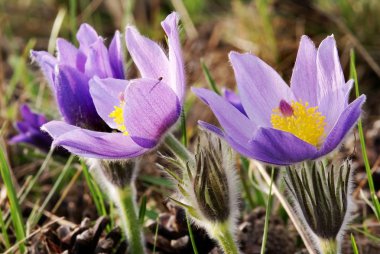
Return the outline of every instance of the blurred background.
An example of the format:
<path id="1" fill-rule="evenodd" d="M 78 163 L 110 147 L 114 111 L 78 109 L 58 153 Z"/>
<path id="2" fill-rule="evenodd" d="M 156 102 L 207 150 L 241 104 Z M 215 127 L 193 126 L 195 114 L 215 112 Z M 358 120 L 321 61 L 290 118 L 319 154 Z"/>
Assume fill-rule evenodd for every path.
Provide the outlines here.
<path id="1" fill-rule="evenodd" d="M 289 82 L 301 35 L 306 34 L 318 45 L 327 36 L 334 33 L 346 79 L 349 79 L 350 50 L 354 48 L 360 91 L 368 96 L 364 106 L 363 125 L 367 143 L 367 151 L 377 191 L 380 187 L 380 0 L 215 0 L 79 0 L 56 1 L 52 0 L 0 0 L 0 145 L 6 149 L 18 191 L 28 187 L 33 175 L 44 165 L 48 168 L 33 185 L 27 200 L 21 207 L 26 217 L 49 196 L 40 221 L 28 229 L 33 232 L 55 218 L 65 216 L 69 229 L 63 233 L 62 225 L 48 228 L 50 233 L 38 233 L 29 239 L 36 253 L 61 253 L 64 247 L 54 252 L 53 246 L 63 246 L 63 237 L 72 234 L 72 227 L 90 227 L 82 221 L 87 217 L 92 221 L 97 221 L 95 230 L 103 231 L 102 225 L 108 225 L 106 231 L 110 235 L 112 224 L 104 222 L 94 204 L 92 193 L 88 186 L 88 179 L 82 173 L 84 166 L 76 160 L 67 164 L 67 155 L 55 156 L 46 163 L 46 154 L 28 145 L 9 145 L 7 141 L 17 133 L 13 123 L 20 118 L 19 107 L 26 102 L 33 111 L 46 115 L 48 119 L 59 119 L 59 114 L 48 86 L 36 64 L 31 63 L 29 53 L 30 49 L 44 50 L 54 53 L 56 37 L 63 37 L 77 45 L 75 35 L 81 23 L 89 23 L 109 42 L 117 28 L 122 32 L 127 24 L 135 24 L 143 34 L 166 45 L 160 23 L 172 10 L 181 14 L 181 36 L 188 86 L 208 86 L 201 63 L 206 67 L 220 89 L 224 87 L 235 89 L 235 81 L 228 57 L 229 51 L 250 52 L 262 58 L 281 74 L 285 81 Z M 380 253 L 380 224 L 373 219 L 371 208 L 362 199 L 368 195 L 366 177 L 358 139 L 355 131 L 348 138 L 340 152 L 341 157 L 351 156 L 357 169 L 355 194 L 359 208 L 354 233 L 362 253 Z M 170 218 L 178 216 L 178 211 L 164 202 L 170 191 L 170 184 L 154 166 L 156 155 L 145 157 L 143 172 L 139 180 L 140 199 L 147 201 L 147 218 L 155 221 L 150 227 L 155 229 L 167 224 Z M 267 253 L 294 253 L 303 249 L 295 231 L 287 222 L 287 217 L 280 207 L 273 213 L 272 226 L 268 245 L 274 245 Z M 260 242 L 263 213 L 260 198 L 255 198 L 253 203 L 247 201 L 244 195 L 242 221 L 260 226 L 248 228 L 255 237 L 250 238 L 248 233 L 241 233 L 246 253 L 255 253 L 252 249 L 260 250 Z M 217 123 L 211 112 L 189 91 L 186 104 L 188 137 L 191 142 L 196 133 L 196 121 L 200 119 Z M 187 253 L 173 247 L 163 247 L 169 237 L 159 231 L 161 253 Z M 127 56 L 127 77 L 136 77 L 137 73 Z M 0 207 L 5 207 L 5 191 L 0 181 Z M 204 241 L 208 251 L 213 249 L 213 245 L 200 232 L 199 241 Z M 104 215 L 113 214 L 112 205 L 106 204 Z M 79 170 L 69 170 L 62 176 L 63 165 Z M 91 244 L 97 246 L 99 239 L 92 237 Z M 68 250 L 78 243 L 67 241 Z M 154 230 L 148 241 L 153 245 Z M 177 221 L 179 229 L 188 230 Z M 290 240 L 280 235 L 293 235 Z M 61 177 L 58 187 L 53 185 Z M 0 252 L 5 249 L 0 242 Z M 345 253 L 352 253 L 348 246 Z"/>

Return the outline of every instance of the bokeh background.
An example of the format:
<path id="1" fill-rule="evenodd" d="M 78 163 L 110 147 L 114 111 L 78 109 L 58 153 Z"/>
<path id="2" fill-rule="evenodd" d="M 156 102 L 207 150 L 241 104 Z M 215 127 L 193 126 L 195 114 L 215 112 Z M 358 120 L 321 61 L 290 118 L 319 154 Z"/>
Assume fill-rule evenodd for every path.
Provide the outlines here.
<path id="1" fill-rule="evenodd" d="M 12 170 L 15 187 L 20 193 L 29 186 L 35 174 L 42 166 L 46 168 L 33 185 L 29 194 L 20 206 L 26 219 L 36 209 L 42 206 L 41 217 L 36 223 L 27 225 L 30 234 L 35 233 L 27 240 L 31 253 L 60 253 L 67 249 L 72 254 L 79 244 L 74 236 L 74 227 L 81 233 L 91 230 L 100 234 L 86 238 L 95 251 L 101 241 L 112 239 L 114 243 L 105 253 L 116 253 L 122 242 L 120 232 L 112 234 L 115 224 L 112 205 L 105 201 L 105 212 L 101 213 L 94 203 L 94 197 L 88 186 L 88 181 L 93 182 L 84 175 L 84 166 L 75 158 L 67 164 L 67 155 L 54 155 L 47 160 L 46 154 L 28 145 L 9 145 L 7 141 L 17 133 L 13 123 L 20 118 L 19 109 L 23 103 L 28 103 L 33 110 L 44 114 L 50 119 L 59 119 L 59 113 L 45 80 L 35 64 L 31 63 L 29 53 L 31 49 L 46 50 L 54 54 L 56 37 L 63 37 L 77 45 L 75 35 L 81 23 L 90 23 L 108 42 L 116 29 L 123 32 L 126 24 L 134 24 L 147 36 L 165 44 L 164 34 L 160 25 L 161 20 L 174 10 L 182 16 L 181 34 L 188 86 L 209 86 L 201 65 L 206 66 L 219 88 L 235 89 L 235 82 L 232 69 L 228 60 L 228 53 L 232 50 L 256 54 L 267 62 L 283 76 L 287 82 L 290 78 L 301 35 L 306 34 L 317 44 L 332 33 L 337 41 L 342 67 L 348 80 L 351 48 L 355 53 L 360 92 L 367 95 L 367 101 L 364 106 L 363 123 L 366 138 L 368 158 L 371 166 L 376 190 L 380 190 L 380 0 L 208 0 L 71 0 L 65 1 L 43 0 L 0 0 L 0 146 L 5 149 Z M 139 202 L 147 201 L 146 224 L 149 244 L 162 253 L 191 253 L 189 246 L 178 240 L 187 235 L 187 228 L 181 221 L 181 211 L 166 202 L 172 186 L 154 164 L 157 159 L 154 154 L 144 157 L 143 170 L 138 182 Z M 354 225 L 350 229 L 357 239 L 360 253 L 380 253 L 380 224 L 374 219 L 372 211 L 364 199 L 369 196 L 359 141 L 356 129 L 348 138 L 338 155 L 344 158 L 350 155 L 356 168 L 354 194 L 358 209 Z M 260 182 L 255 180 L 258 187 L 251 186 L 255 202 L 247 202 L 247 195 L 243 194 L 240 238 L 246 253 L 256 253 L 260 248 L 263 223 L 266 195 L 261 193 Z M 272 214 L 267 253 L 301 253 L 303 246 L 285 213 L 278 204 Z M 199 119 L 217 123 L 211 112 L 189 90 L 186 105 L 188 138 L 191 145 L 197 131 L 196 123 Z M 198 240 L 205 247 L 204 251 L 218 251 L 213 245 L 198 229 L 194 229 Z M 4 185 L 0 182 L 0 208 L 6 213 L 7 205 Z M 136 77 L 137 72 L 127 55 L 127 77 Z M 176 236 L 161 232 L 174 228 L 179 232 Z M 64 215 L 64 220 L 46 227 L 48 223 Z M 344 253 L 352 253 L 348 239 Z M 0 252 L 6 249 L 0 238 Z M 100 215 L 109 215 L 109 220 Z M 56 187 L 57 178 L 61 180 Z"/>

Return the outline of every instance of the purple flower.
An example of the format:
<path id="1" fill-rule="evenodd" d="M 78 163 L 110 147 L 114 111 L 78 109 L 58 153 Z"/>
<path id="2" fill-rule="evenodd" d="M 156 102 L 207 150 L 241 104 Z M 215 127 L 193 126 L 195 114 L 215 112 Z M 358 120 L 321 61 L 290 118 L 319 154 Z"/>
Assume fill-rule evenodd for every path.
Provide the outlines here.
<path id="1" fill-rule="evenodd" d="M 315 159 L 330 153 L 340 144 L 347 133 L 354 126 L 361 114 L 361 107 L 365 100 L 365 95 L 361 96 L 348 105 L 349 93 L 354 81 L 345 82 L 334 38 L 330 36 L 323 40 L 317 51 L 312 41 L 306 36 L 302 36 L 293 74 L 290 88 L 273 69 L 257 57 L 250 54 L 240 54 L 232 51 L 229 56 L 235 73 L 241 101 L 247 116 L 243 114 L 224 98 L 206 89 L 193 88 L 194 92 L 211 108 L 225 131 L 201 121 L 200 124 L 224 137 L 232 147 L 244 155 L 267 163 L 279 165 L 287 165 L 311 159 Z"/>
<path id="2" fill-rule="evenodd" d="M 223 89 L 223 94 L 224 98 L 236 108 L 243 114 L 247 116 L 247 115 L 244 109 L 239 96 L 236 93 L 229 89 Z"/>
<path id="3" fill-rule="evenodd" d="M 140 72 L 141 78 L 127 81 L 123 79 L 107 78 L 98 75 L 90 80 L 90 93 L 98 114 L 113 131 L 109 132 L 101 132 L 83 129 L 63 122 L 53 121 L 44 125 L 44 129 L 54 138 L 54 145 L 63 146 L 71 152 L 81 156 L 107 159 L 136 157 L 154 148 L 159 142 L 162 137 L 176 122 L 180 115 L 184 95 L 185 83 L 184 71 L 179 39 L 178 24 L 179 19 L 176 13 L 171 13 L 161 24 L 168 38 L 169 55 L 167 56 L 158 44 L 147 38 L 140 35 L 135 28 L 128 26 L 126 30 L 126 43 L 133 60 Z"/>
<path id="4" fill-rule="evenodd" d="M 61 113 L 65 121 L 70 124 L 81 127 L 94 130 L 107 130 L 107 126 L 97 113 L 89 92 L 89 81 L 94 75 L 103 78 L 115 78 L 124 79 L 123 60 L 123 55 L 120 40 L 120 33 L 117 31 L 107 50 L 104 41 L 89 24 L 82 24 L 77 33 L 77 38 L 80 45 L 78 49 L 69 42 L 59 37 L 56 44 L 57 52 L 57 57 L 54 57 L 47 52 L 43 51 L 31 51 L 31 58 L 38 63 L 46 78 L 55 97 Z"/>
<path id="5" fill-rule="evenodd" d="M 19 133 L 19 134 L 11 138 L 9 141 L 10 144 L 22 143 L 26 143 L 36 147 L 43 151 L 47 152 L 50 148 L 53 140 L 48 134 L 41 131 L 40 128 L 43 124 L 48 123 L 44 115 L 35 113 L 31 111 L 27 104 L 21 105 L 20 112 L 22 117 L 21 121 L 16 122 L 16 127 Z"/>

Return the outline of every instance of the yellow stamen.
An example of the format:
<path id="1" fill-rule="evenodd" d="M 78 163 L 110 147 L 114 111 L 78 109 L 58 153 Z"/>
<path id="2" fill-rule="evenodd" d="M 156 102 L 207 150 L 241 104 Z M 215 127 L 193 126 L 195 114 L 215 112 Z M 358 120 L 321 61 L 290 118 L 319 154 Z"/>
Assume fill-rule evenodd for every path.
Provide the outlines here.
<path id="1" fill-rule="evenodd" d="M 284 116 L 281 112 L 280 108 L 275 108 L 271 117 L 271 121 L 273 128 L 291 133 L 304 141 L 313 145 L 317 147 L 321 145 L 323 141 L 326 136 L 325 131 L 326 122 L 325 121 L 325 117 L 318 111 L 318 107 L 309 107 L 308 103 L 296 102 L 293 101 L 291 104 L 293 110 L 293 114 L 289 116 Z"/>
<path id="2" fill-rule="evenodd" d="M 116 124 L 117 125 L 117 129 L 123 133 L 125 135 L 129 135 L 129 134 L 124 123 L 123 110 L 124 102 L 122 102 L 121 101 L 120 106 L 114 106 L 114 111 L 112 111 L 109 115 L 110 118 L 113 118 L 113 120 Z"/>

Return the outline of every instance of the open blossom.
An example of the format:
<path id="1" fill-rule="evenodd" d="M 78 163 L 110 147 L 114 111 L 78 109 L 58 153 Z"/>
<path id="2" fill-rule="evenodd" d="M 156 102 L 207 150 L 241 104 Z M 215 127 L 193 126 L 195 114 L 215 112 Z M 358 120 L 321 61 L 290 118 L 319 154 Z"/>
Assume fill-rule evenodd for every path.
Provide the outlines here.
<path id="1" fill-rule="evenodd" d="M 43 115 L 32 112 L 28 105 L 23 104 L 20 109 L 22 120 L 16 122 L 16 127 L 19 133 L 15 136 L 10 139 L 9 142 L 11 144 L 22 143 L 26 143 L 36 147 L 46 152 L 50 149 L 52 142 L 52 138 L 48 134 L 41 131 L 40 128 L 43 124 L 47 123 L 47 118 Z"/>
<path id="2" fill-rule="evenodd" d="M 349 94 L 353 84 L 352 80 L 345 82 L 334 38 L 330 36 L 323 40 L 317 50 L 312 41 L 306 36 L 302 36 L 294 69 L 289 87 L 273 69 L 254 55 L 231 52 L 229 57 L 233 67 L 239 91 L 239 96 L 246 115 L 242 113 L 228 100 L 207 89 L 193 88 L 194 92 L 212 109 L 224 130 L 203 122 L 200 124 L 224 137 L 234 149 L 244 155 L 267 163 L 279 165 L 287 165 L 323 156 L 334 150 L 341 142 L 350 129 L 354 126 L 361 114 L 361 107 L 365 100 L 365 95 L 361 96 L 348 105 Z"/>
<path id="3" fill-rule="evenodd" d="M 120 34 L 117 30 L 108 49 L 104 44 L 104 39 L 98 35 L 94 29 L 88 24 L 82 24 L 79 29 L 76 36 L 80 46 L 77 48 L 69 42 L 62 38 L 58 38 L 56 43 L 57 53 L 57 58 L 45 51 L 31 51 L 31 58 L 38 63 L 45 76 L 56 99 L 61 114 L 65 122 L 77 126 L 93 130 L 107 130 L 108 128 L 96 111 L 95 107 L 89 92 L 89 80 L 95 75 L 102 78 L 112 77 L 120 79 L 124 79 L 123 54 L 121 49 Z"/>
<path id="4" fill-rule="evenodd" d="M 179 19 L 177 13 L 171 13 L 161 24 L 168 38 L 169 55 L 167 56 L 159 45 L 146 37 L 141 36 L 134 27 L 128 26 L 126 30 L 126 38 L 127 48 L 134 62 L 141 74 L 141 78 L 130 80 L 121 79 L 117 76 L 100 75 L 96 72 L 91 73 L 93 77 L 89 82 L 89 94 L 98 114 L 111 131 L 96 131 L 80 128 L 77 124 L 54 121 L 44 125 L 44 129 L 54 138 L 54 145 L 63 146 L 71 152 L 86 157 L 109 159 L 116 158 L 128 158 L 138 156 L 155 147 L 165 133 L 179 119 L 184 95 L 185 83 L 184 72 L 179 38 L 178 23 Z M 103 57 L 99 57 L 92 65 L 94 70 L 102 69 L 104 65 Z M 123 59 L 120 51 L 115 59 Z M 84 118 L 91 117 L 82 112 Z"/>

